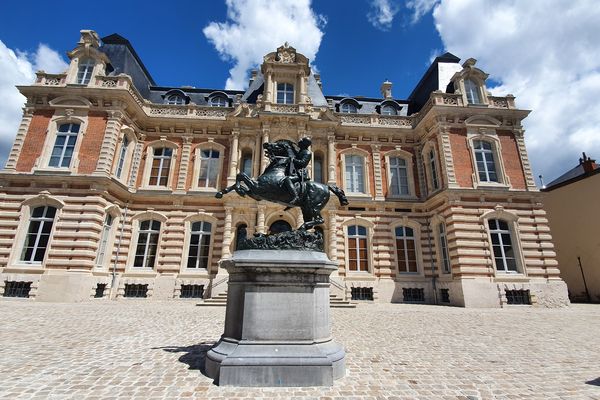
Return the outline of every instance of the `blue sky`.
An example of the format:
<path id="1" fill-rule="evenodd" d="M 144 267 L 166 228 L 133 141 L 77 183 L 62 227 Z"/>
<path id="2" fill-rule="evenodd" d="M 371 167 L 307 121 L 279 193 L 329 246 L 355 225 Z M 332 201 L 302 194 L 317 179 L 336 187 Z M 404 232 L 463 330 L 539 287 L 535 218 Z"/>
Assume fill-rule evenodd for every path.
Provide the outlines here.
<path id="1" fill-rule="evenodd" d="M 392 80 L 394 97 L 406 99 L 434 56 L 449 51 L 464 60 L 470 57 L 478 59 L 477 66 L 489 73 L 488 88 L 495 95 L 515 94 L 518 107 L 534 110 L 525 122 L 526 140 L 535 175 L 544 174 L 546 182 L 575 166 L 582 151 L 600 160 L 600 102 L 596 101 L 600 86 L 600 2 L 592 0 L 350 0 L 343 2 L 319 0 L 277 0 L 173 1 L 169 2 L 125 1 L 113 6 L 92 3 L 58 0 L 43 12 L 38 12 L 27 2 L 4 2 L 0 19 L 0 151 L 0 166 L 4 163 L 20 121 L 20 112 L 24 99 L 13 86 L 32 83 L 37 68 L 56 73 L 65 68 L 66 52 L 75 47 L 81 29 L 94 29 L 103 37 L 116 32 L 129 39 L 158 85 L 241 88 L 246 84 L 248 69 L 260 62 L 262 56 L 286 41 L 310 58 L 322 76 L 325 94 L 379 96 L 379 86 L 384 79 Z"/>

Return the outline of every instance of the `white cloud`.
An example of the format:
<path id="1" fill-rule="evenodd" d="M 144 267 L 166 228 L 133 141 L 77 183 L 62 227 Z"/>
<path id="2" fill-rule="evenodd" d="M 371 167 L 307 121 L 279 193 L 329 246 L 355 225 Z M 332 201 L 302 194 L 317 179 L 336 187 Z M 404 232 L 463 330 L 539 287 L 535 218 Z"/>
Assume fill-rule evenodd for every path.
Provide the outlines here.
<path id="1" fill-rule="evenodd" d="M 497 95 L 515 94 L 518 108 L 531 109 L 532 113 L 524 122 L 528 152 L 534 169 L 534 175 L 543 174 L 547 183 L 576 165 L 583 150 L 593 158 L 600 159 L 600 103 L 597 99 L 600 87 L 600 3 L 593 0 L 572 1 L 568 0 L 522 1 L 506 0 L 433 0 L 433 14 L 436 26 L 446 49 L 464 59 L 471 57 L 478 59 L 478 66 L 501 85 L 490 90 Z M 423 16 L 414 9 L 416 18 Z"/>
<path id="2" fill-rule="evenodd" d="M 371 9 L 367 15 L 369 22 L 376 28 L 385 31 L 391 29 L 394 17 L 399 10 L 399 6 L 390 0 L 371 0 Z"/>
<path id="3" fill-rule="evenodd" d="M 412 11 L 412 17 L 411 19 L 412 23 L 416 23 L 421 17 L 430 12 L 433 7 L 440 1 L 438 0 L 411 0 L 406 2 L 406 7 Z"/>
<path id="4" fill-rule="evenodd" d="M 0 40 L 0 159 L 0 166 L 4 166 L 22 117 L 22 108 L 26 99 L 19 92 L 15 86 L 31 84 L 35 78 L 35 71 L 42 69 L 47 72 L 56 73 L 63 71 L 68 67 L 58 53 L 43 44 L 39 45 L 37 50 L 34 54 L 11 50 Z"/>
<path id="5" fill-rule="evenodd" d="M 275 50 L 286 41 L 313 62 L 318 51 L 323 34 L 321 28 L 325 25 L 326 21 L 324 17 L 314 13 L 310 6 L 310 0 L 226 0 L 228 22 L 212 22 L 203 29 L 203 33 L 215 47 L 223 59 L 235 63 L 226 82 L 225 89 L 242 89 L 246 87 L 248 82 L 248 70 L 260 64 L 264 55 Z"/>

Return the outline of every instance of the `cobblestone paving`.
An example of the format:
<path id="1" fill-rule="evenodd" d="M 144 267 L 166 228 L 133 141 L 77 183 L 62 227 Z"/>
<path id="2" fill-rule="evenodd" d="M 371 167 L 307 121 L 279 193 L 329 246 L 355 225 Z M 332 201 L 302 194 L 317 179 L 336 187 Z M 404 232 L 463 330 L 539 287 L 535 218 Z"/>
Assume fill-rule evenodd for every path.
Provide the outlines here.
<path id="1" fill-rule="evenodd" d="M 347 375 L 329 388 L 231 388 L 215 386 L 200 370 L 206 350 L 221 336 L 225 308 L 196 307 L 194 303 L 178 302 L 123 301 L 76 304 L 53 304 L 14 300 L 0 301 L 0 399 L 234 399 L 238 398 L 349 399 L 600 399 L 600 305 L 580 305 L 554 310 L 519 307 L 497 310 L 483 310 L 396 304 L 362 304 L 356 309 L 333 309 L 333 336 L 347 348 Z"/>

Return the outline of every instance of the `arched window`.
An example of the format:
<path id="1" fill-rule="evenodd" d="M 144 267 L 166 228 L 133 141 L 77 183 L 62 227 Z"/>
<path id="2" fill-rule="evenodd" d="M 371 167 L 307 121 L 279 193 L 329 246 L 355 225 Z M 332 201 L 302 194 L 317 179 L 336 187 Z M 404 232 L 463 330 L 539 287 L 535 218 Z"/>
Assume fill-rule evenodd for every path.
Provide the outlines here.
<path id="1" fill-rule="evenodd" d="M 177 94 L 172 94 L 168 96 L 167 95 L 166 102 L 164 103 L 171 105 L 181 105 L 185 104 L 185 100 L 181 95 Z"/>
<path id="2" fill-rule="evenodd" d="M 349 225 L 348 228 L 348 267 L 349 271 L 360 272 L 368 272 L 368 265 L 367 228 L 359 225 Z"/>
<path id="3" fill-rule="evenodd" d="M 277 86 L 277 104 L 294 104 L 294 86 L 289 83 L 279 83 Z"/>
<path id="4" fill-rule="evenodd" d="M 250 177 L 252 177 L 252 168 L 253 170 L 252 161 L 252 152 L 248 150 L 243 150 L 242 153 L 241 162 L 241 166 L 240 170 L 244 173 Z"/>
<path id="5" fill-rule="evenodd" d="M 408 176 L 407 162 L 404 158 L 396 157 L 389 157 L 390 179 L 390 191 L 392 196 L 402 196 L 410 194 Z"/>
<path id="6" fill-rule="evenodd" d="M 345 176 L 346 190 L 351 193 L 365 193 L 365 188 L 364 161 L 364 157 L 360 155 L 354 154 L 346 154 L 345 157 Z"/>
<path id="7" fill-rule="evenodd" d="M 212 149 L 205 149 L 200 151 L 200 159 L 198 183 L 198 187 L 203 188 L 217 188 L 217 181 L 219 174 L 219 151 Z"/>
<path id="8" fill-rule="evenodd" d="M 214 96 L 210 97 L 209 101 L 209 105 L 212 107 L 228 107 L 229 105 L 228 99 L 223 96 L 219 95 Z"/>
<path id="9" fill-rule="evenodd" d="M 431 180 L 432 189 L 435 190 L 439 189 L 439 181 L 437 169 L 436 155 L 434 150 L 430 149 L 428 153 L 428 161 L 430 170 Z"/>
<path id="10" fill-rule="evenodd" d="M 78 135 L 80 128 L 80 124 L 71 123 L 66 124 L 61 124 L 58 128 L 55 142 L 50 159 L 49 164 L 50 167 L 69 167 L 70 165 Z"/>
<path id="11" fill-rule="evenodd" d="M 120 178 L 122 173 L 129 144 L 129 140 L 125 134 L 123 138 L 121 145 L 117 167 L 115 174 L 117 178 Z"/>
<path id="12" fill-rule="evenodd" d="M 50 206 L 40 206 L 33 209 L 30 217 L 28 230 L 21 256 L 20 261 L 27 263 L 40 263 L 43 261 L 48 245 L 57 208 Z"/>
<path id="13" fill-rule="evenodd" d="M 349 102 L 345 102 L 341 104 L 340 108 L 340 112 L 343 113 L 357 113 L 357 108 L 353 103 Z"/>
<path id="14" fill-rule="evenodd" d="M 211 223 L 204 221 L 198 221 L 191 224 L 190 242 L 188 254 L 187 268 L 192 268 L 199 269 L 197 268 L 208 269 L 209 255 L 211 244 L 211 231 L 212 227 Z"/>
<path id="15" fill-rule="evenodd" d="M 447 237 L 446 232 L 446 228 L 444 223 L 440 223 L 438 226 L 439 245 L 441 254 L 439 255 L 441 262 L 442 268 L 442 272 L 447 274 L 451 272 L 451 268 L 449 256 Z"/>
<path id="16" fill-rule="evenodd" d="M 236 229 L 236 236 L 235 249 L 237 250 L 239 247 L 241 242 L 247 238 L 247 225 L 245 224 L 240 224 Z"/>
<path id="17" fill-rule="evenodd" d="M 146 220 L 140 222 L 138 237 L 134 261 L 134 267 L 139 268 L 154 268 L 157 253 L 161 222 L 156 220 Z"/>
<path id="18" fill-rule="evenodd" d="M 284 220 L 278 220 L 274 222 L 273 222 L 269 228 L 269 233 L 272 234 L 280 233 L 285 232 L 292 231 L 292 228 L 290 224 Z"/>
<path id="19" fill-rule="evenodd" d="M 87 85 L 90 81 L 95 64 L 94 60 L 90 58 L 79 59 L 78 73 L 77 74 L 77 84 Z"/>
<path id="20" fill-rule="evenodd" d="M 469 79 L 466 79 L 464 82 L 465 89 L 468 103 L 471 104 L 480 104 L 482 103 L 479 91 L 479 87 L 476 83 Z"/>
<path id="21" fill-rule="evenodd" d="M 417 262 L 417 255 L 415 237 L 413 228 L 403 226 L 395 227 L 395 234 L 398 268 L 399 273 L 418 273 Z"/>
<path id="22" fill-rule="evenodd" d="M 114 220 L 114 217 L 109 213 L 107 213 L 103 226 L 100 241 L 96 263 L 97 266 L 103 266 L 107 250 L 107 246 L 109 239 L 109 237 Z"/>
<path id="23" fill-rule="evenodd" d="M 321 153 L 315 153 L 313 163 L 313 180 L 316 182 L 320 183 L 324 183 L 326 180 L 324 176 L 323 163 L 323 157 Z"/>
<path id="24" fill-rule="evenodd" d="M 498 182 L 498 178 L 494 156 L 494 152 L 492 144 L 489 142 L 481 140 L 474 140 L 473 144 L 475 155 L 476 163 L 479 179 L 482 182 Z"/>
<path id="25" fill-rule="evenodd" d="M 513 247 L 511 232 L 508 224 L 505 220 L 499 219 L 490 219 L 488 222 L 492 244 L 496 269 L 501 272 L 514 273 L 518 272 L 515 251 Z"/>
<path id="26" fill-rule="evenodd" d="M 398 113 L 397 109 L 393 106 L 389 104 L 388 104 L 381 107 L 381 115 L 397 115 Z"/>
<path id="27" fill-rule="evenodd" d="M 153 157 L 151 170 L 150 174 L 149 185 L 152 186 L 167 186 L 170 171 L 171 161 L 173 153 L 173 149 L 166 147 L 153 148 Z"/>

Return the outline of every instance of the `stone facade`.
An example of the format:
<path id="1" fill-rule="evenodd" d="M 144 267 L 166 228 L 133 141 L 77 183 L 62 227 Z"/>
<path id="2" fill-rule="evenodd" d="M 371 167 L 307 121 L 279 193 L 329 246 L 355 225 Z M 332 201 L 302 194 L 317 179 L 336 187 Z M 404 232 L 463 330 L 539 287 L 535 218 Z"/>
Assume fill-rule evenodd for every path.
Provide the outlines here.
<path id="1" fill-rule="evenodd" d="M 382 99 L 323 96 L 320 76 L 313 74 L 305 57 L 286 44 L 264 58 L 260 71 L 254 71 L 247 91 L 157 87 L 128 41 L 115 34 L 100 40 L 94 31 L 81 31 L 81 41 L 69 55 L 71 63 L 65 74 L 38 73 L 34 84 L 18 88 L 27 97 L 23 119 L 4 170 L 0 174 L 0 293 L 53 301 L 83 301 L 98 297 L 142 296 L 157 299 L 216 295 L 226 290 L 227 274 L 219 265 L 233 253 L 238 230 L 246 227 L 248 234 L 268 232 L 273 224 L 297 227 L 303 222 L 299 211 L 230 194 L 217 200 L 214 193 L 233 183 L 239 170 L 256 177 L 267 165 L 260 146 L 270 140 L 312 138 L 313 163 L 309 166 L 312 178 L 344 188 L 351 204 L 342 208 L 334 197 L 323 212 L 326 253 L 339 267 L 331 278 L 332 290 L 343 296 L 385 302 L 419 302 L 474 307 L 499 307 L 517 301 L 543 306 L 568 305 L 566 288 L 560 276 L 546 216 L 531 171 L 524 144 L 522 121 L 530 111 L 516 109 L 513 96 L 493 97 L 485 89 L 486 74 L 470 58 L 461 66 L 450 53 L 437 57 L 407 100 L 392 98 L 390 81 L 382 85 Z M 449 82 L 441 78 L 454 70 Z"/>

